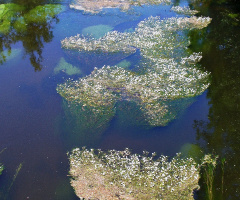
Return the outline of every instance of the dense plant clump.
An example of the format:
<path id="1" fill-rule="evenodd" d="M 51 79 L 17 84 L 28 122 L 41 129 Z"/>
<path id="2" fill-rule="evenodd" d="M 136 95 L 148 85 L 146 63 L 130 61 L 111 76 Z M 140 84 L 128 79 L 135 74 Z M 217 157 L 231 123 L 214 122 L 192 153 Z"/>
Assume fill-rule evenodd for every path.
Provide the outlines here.
<path id="1" fill-rule="evenodd" d="M 82 10 L 86 12 L 92 13 L 96 13 L 100 12 L 103 8 L 119 8 L 124 11 L 125 11 L 131 8 L 131 6 L 135 6 L 152 5 L 167 4 L 171 4 L 171 0 L 123 0 L 125 1 L 119 0 L 113 0 L 109 1 L 101 0 L 96 1 L 88 0 L 75 0 L 70 4 L 70 8 L 76 9 L 78 10 Z"/>
<path id="2" fill-rule="evenodd" d="M 186 6 L 183 7 L 179 6 L 174 6 L 170 9 L 173 11 L 177 13 L 177 14 L 188 15 L 194 15 L 198 13 L 200 11 L 190 9 L 190 7 Z"/>
<path id="3" fill-rule="evenodd" d="M 111 150 L 107 152 L 91 149 L 91 150 L 75 148 L 69 156 L 70 162 L 70 174 L 72 177 L 71 183 L 74 188 L 77 195 L 87 199 L 93 198 L 104 199 L 187 199 L 193 199 L 193 190 L 198 188 L 199 173 L 201 165 L 196 164 L 192 158 L 181 159 L 179 154 L 170 160 L 165 156 L 160 156 L 159 158 L 155 158 L 155 152 L 150 157 L 146 151 L 143 155 L 133 154 L 127 149 L 121 151 Z"/>
<path id="4" fill-rule="evenodd" d="M 209 84 L 209 74 L 197 68 L 197 64 L 201 58 L 201 53 L 191 53 L 187 48 L 190 43 L 189 38 L 185 35 L 185 30 L 198 29 L 205 27 L 210 23 L 211 19 L 206 17 L 176 18 L 171 18 L 162 20 L 158 17 L 151 17 L 140 22 L 134 32 L 130 33 L 128 32 L 122 33 L 114 31 L 108 33 L 100 39 L 87 38 L 79 35 L 73 37 L 67 38 L 62 41 L 62 47 L 66 48 L 77 49 L 80 51 L 93 51 L 116 52 L 134 53 L 138 49 L 140 49 L 141 54 L 145 61 L 140 68 L 142 68 L 142 72 L 136 72 L 116 66 L 105 66 L 100 69 L 95 68 L 90 75 L 75 81 L 70 80 L 63 84 L 58 85 L 57 90 L 59 94 L 69 101 L 80 103 L 91 108 L 97 113 L 106 108 L 114 108 L 115 103 L 120 100 L 135 101 L 146 115 L 146 119 L 150 125 L 157 126 L 163 126 L 176 117 L 171 114 L 169 102 L 182 98 L 187 98 L 199 95 L 206 90 Z"/>

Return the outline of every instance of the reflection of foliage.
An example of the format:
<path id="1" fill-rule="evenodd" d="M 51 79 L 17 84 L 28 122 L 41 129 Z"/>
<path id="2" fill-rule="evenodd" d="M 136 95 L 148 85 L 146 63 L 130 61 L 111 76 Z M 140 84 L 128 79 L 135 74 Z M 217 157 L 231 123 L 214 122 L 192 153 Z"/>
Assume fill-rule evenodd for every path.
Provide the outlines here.
<path id="1" fill-rule="evenodd" d="M 210 107 L 208 117 L 209 121 L 196 121 L 194 125 L 197 131 L 198 138 L 200 141 L 205 140 L 204 150 L 211 153 L 213 151 L 220 156 L 220 160 L 226 158 L 223 171 L 220 163 L 219 163 L 216 170 L 215 181 L 213 192 L 215 199 L 239 199 L 240 189 L 239 169 L 240 161 L 239 159 L 240 155 L 240 125 L 239 121 L 240 115 L 240 109 L 239 105 L 240 99 L 239 93 L 240 89 L 239 80 L 240 70 L 239 66 L 240 60 L 240 39 L 239 25 L 240 1 L 223 0 L 221 1 L 203 1 L 201 3 L 194 3 L 193 5 L 202 12 L 199 14 L 205 13 L 213 18 L 212 22 L 207 31 L 199 35 L 197 34 L 191 35 L 192 43 L 198 44 L 198 50 L 203 51 L 203 57 L 202 64 L 211 72 L 212 78 L 211 86 L 209 88 L 208 95 Z M 222 193 L 219 192 L 218 188 L 222 188 Z M 221 185 L 224 179 L 224 185 Z M 192 47 L 195 48 L 194 44 Z"/>
<path id="2" fill-rule="evenodd" d="M 76 9 L 86 11 L 84 12 L 96 13 L 100 12 L 103 8 L 119 8 L 124 11 L 129 10 L 131 6 L 153 5 L 164 4 L 171 4 L 171 0 L 127 0 L 123 1 L 119 0 L 113 0 L 109 1 L 101 0 L 96 1 L 86 0 L 74 0 L 70 5 L 70 7 Z"/>
<path id="3" fill-rule="evenodd" d="M 57 91 L 67 100 L 85 104 L 93 109 L 97 113 L 101 111 L 101 106 L 106 107 L 114 107 L 115 103 L 120 100 L 125 100 L 134 101 L 139 105 L 141 110 L 146 114 L 146 118 L 149 123 L 154 126 L 163 126 L 176 117 L 172 112 L 170 106 L 173 101 L 180 98 L 192 97 L 202 93 L 208 86 L 208 73 L 198 70 L 196 64 L 201 58 L 200 53 L 191 53 L 185 50 L 190 43 L 183 31 L 196 28 L 200 29 L 208 25 L 210 18 L 198 18 L 194 17 L 188 18 L 172 18 L 160 21 L 158 17 L 152 17 L 139 23 L 134 32 L 130 33 L 129 32 L 121 33 L 114 31 L 97 40 L 93 39 L 82 38 L 78 36 L 67 38 L 61 42 L 64 48 L 76 48 L 82 51 L 96 51 L 117 52 L 122 51 L 128 53 L 134 53 L 138 47 L 143 57 L 146 58 L 148 63 L 142 64 L 145 66 L 141 73 L 132 71 L 116 66 L 112 67 L 106 66 L 100 69 L 95 69 L 90 76 L 74 81 L 69 81 L 66 83 L 58 86 Z"/>
<path id="4" fill-rule="evenodd" d="M 57 65 L 54 69 L 54 73 L 56 74 L 62 71 L 63 72 L 69 75 L 81 74 L 81 70 L 78 68 L 74 66 L 69 63 L 67 63 L 63 57 L 62 57 Z"/>
<path id="5" fill-rule="evenodd" d="M 0 4 L 0 20 L 1 18 L 0 27 L 0 36 L 1 34 L 0 43 L 0 51 L 6 49 L 11 53 L 11 45 L 21 40 L 25 50 L 24 52 L 30 56 L 31 65 L 32 64 L 36 70 L 41 70 L 42 52 L 43 42 L 50 42 L 53 37 L 51 30 L 51 22 L 54 18 L 56 14 L 60 12 L 62 8 L 60 5 L 52 4 L 36 6 L 30 10 L 27 6 L 10 3 L 8 4 Z M 5 57 L 1 55 L 1 62 L 5 62 Z"/>
<path id="6" fill-rule="evenodd" d="M 5 50 L 2 52 L 0 52 L 0 63 L 3 64 L 3 61 L 9 61 L 14 59 L 20 55 L 21 51 L 21 49 L 11 49 L 11 51 Z"/>
<path id="7" fill-rule="evenodd" d="M 193 190 L 198 189 L 199 171 L 199 166 L 190 158 L 182 159 L 177 155 L 169 161 L 167 157 L 162 155 L 158 158 L 154 158 L 155 154 L 149 155 L 145 151 L 143 155 L 133 154 L 127 148 L 123 151 L 110 150 L 109 152 L 104 152 L 100 150 L 93 150 L 81 149 L 75 148 L 69 156 L 70 162 L 70 173 L 73 178 L 70 182 L 74 188 L 76 193 L 79 197 L 99 199 L 172 199 L 181 199 L 186 200 L 193 199 Z"/>

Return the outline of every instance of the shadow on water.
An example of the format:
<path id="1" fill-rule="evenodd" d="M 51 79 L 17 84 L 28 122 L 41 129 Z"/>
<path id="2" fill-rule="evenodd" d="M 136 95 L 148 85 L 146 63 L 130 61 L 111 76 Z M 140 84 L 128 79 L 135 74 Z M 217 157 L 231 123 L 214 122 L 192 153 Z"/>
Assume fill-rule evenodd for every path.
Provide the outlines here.
<path id="1" fill-rule="evenodd" d="M 214 182 L 212 193 L 212 197 L 208 194 L 205 179 L 200 180 L 201 189 L 198 194 L 200 199 L 240 199 L 240 175 L 239 171 L 240 163 L 239 156 L 240 158 L 240 123 L 239 119 L 240 115 L 240 105 L 239 107 L 240 98 L 239 94 L 240 88 L 239 82 L 240 74 L 240 70 L 239 66 L 240 60 L 240 22 L 240 5 L 239 1 L 231 0 L 224 0 L 222 1 L 200 1 L 203 3 L 199 3 L 192 4 L 195 8 L 201 11 L 199 15 L 205 15 L 209 16 L 213 19 L 206 31 L 195 33 L 193 32 L 191 36 L 192 48 L 203 52 L 202 64 L 207 70 L 211 72 L 212 77 L 212 81 L 207 94 L 210 107 L 208 117 L 208 121 L 195 121 L 194 126 L 197 133 L 197 139 L 205 153 L 212 153 L 219 155 L 218 164 L 215 171 Z"/>
<path id="2" fill-rule="evenodd" d="M 52 1 L 39 0 L 33 1 L 13 0 L 11 1 L 4 1 L 4 4 L 0 4 L 0 45 L 0 64 L 2 64 L 6 61 L 7 57 L 14 53 L 11 46 L 18 42 L 21 42 L 24 49 L 24 56 L 28 57 L 35 71 L 40 71 L 42 68 L 42 64 L 43 59 L 42 52 L 45 43 L 51 42 L 53 38 L 52 27 L 54 23 L 58 23 L 58 19 L 56 15 L 62 11 L 63 7 L 57 4 L 47 4 Z M 56 3 L 59 1 L 53 1 Z"/>

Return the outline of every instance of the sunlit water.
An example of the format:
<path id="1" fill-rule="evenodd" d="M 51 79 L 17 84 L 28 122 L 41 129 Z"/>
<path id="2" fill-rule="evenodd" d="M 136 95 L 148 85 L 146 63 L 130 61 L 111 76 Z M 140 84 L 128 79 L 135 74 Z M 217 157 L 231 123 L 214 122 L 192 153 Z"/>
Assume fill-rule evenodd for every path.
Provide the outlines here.
<path id="1" fill-rule="evenodd" d="M 149 127 L 141 124 L 141 119 L 137 119 L 139 113 L 131 103 L 123 102 L 117 105 L 117 111 L 111 122 L 102 129 L 100 134 L 91 135 L 91 131 L 79 126 L 76 116 L 70 114 L 68 106 L 56 91 L 57 84 L 63 83 L 68 78 L 76 79 L 90 74 L 94 67 L 100 68 L 105 64 L 114 65 L 121 62 L 130 63 L 132 68 L 139 62 L 140 57 L 139 52 L 127 57 L 120 54 L 115 55 L 89 54 L 80 53 L 76 51 L 62 49 L 60 41 L 65 38 L 80 33 L 86 34 L 95 29 L 99 31 L 94 37 L 102 37 L 102 29 L 124 31 L 134 29 L 139 22 L 150 16 L 159 16 L 163 18 L 175 16 L 174 12 L 169 12 L 170 6 L 145 6 L 136 8 L 130 13 L 121 12 L 117 9 L 110 9 L 96 15 L 87 14 L 68 8 L 68 2 L 62 3 L 64 10 L 57 15 L 57 19 L 47 21 L 45 29 L 37 26 L 27 27 L 34 32 L 27 34 L 23 34 L 15 40 L 8 41 L 15 56 L 9 56 L 0 66 L 0 150 L 5 149 L 0 155 L 0 162 L 4 164 L 5 170 L 0 179 L 0 197 L 4 199 L 11 199 L 15 200 L 28 199 L 40 200 L 45 199 L 76 199 L 69 182 L 68 172 L 69 167 L 66 153 L 75 147 L 86 146 L 105 150 L 112 149 L 123 150 L 126 146 L 134 152 L 140 153 L 145 150 L 171 156 L 185 149 L 191 144 L 202 144 L 203 151 L 221 153 L 228 143 L 223 144 L 219 141 L 219 147 L 210 137 L 199 137 L 199 132 L 196 126 L 196 122 L 212 123 L 208 120 L 217 117 L 211 115 L 211 110 L 215 107 L 211 104 L 216 97 L 212 95 L 218 88 L 217 77 L 221 77 L 223 72 L 213 70 L 218 67 L 218 60 L 216 50 L 204 48 L 202 40 L 208 40 L 212 38 L 197 38 L 202 35 L 198 33 L 192 37 L 193 43 L 192 48 L 203 52 L 203 66 L 212 72 L 213 83 L 210 87 L 210 91 L 206 91 L 200 96 L 191 101 L 188 108 L 181 111 L 177 118 L 164 127 Z M 239 123 L 228 119 L 239 119 L 239 107 L 233 108 L 235 115 L 230 111 L 221 99 L 220 94 L 220 101 L 217 106 L 225 108 L 227 116 L 222 123 L 233 123 L 230 129 L 226 124 L 225 134 L 238 132 L 239 128 Z M 78 69 L 76 74 L 67 74 L 65 69 L 55 70 L 61 61 L 68 63 Z M 232 148 L 234 153 L 230 160 L 240 155 L 237 147 L 233 145 Z M 214 124 L 205 130 L 213 131 L 218 129 L 219 124 Z M 22 162 L 22 167 L 12 185 L 16 170 Z M 229 77 L 234 82 L 232 86 L 236 86 L 237 77 Z M 36 60 L 31 62 L 30 58 L 34 53 Z M 224 92 L 231 94 L 231 90 L 224 89 Z M 229 184 L 239 184 L 232 182 L 226 178 Z M 233 95 L 232 100 L 237 102 L 237 98 Z M 187 5 L 182 0 L 179 5 Z M 233 190 L 231 196 L 237 195 Z M 215 115 L 221 118 L 222 113 Z M 38 43 L 31 42 L 35 38 Z M 227 171 L 233 166 L 228 165 Z M 103 24 L 103 28 L 96 27 Z M 237 163 L 232 162 L 235 168 Z M 229 97 L 226 93 L 223 97 Z M 229 192 L 224 195 L 229 196 Z"/>

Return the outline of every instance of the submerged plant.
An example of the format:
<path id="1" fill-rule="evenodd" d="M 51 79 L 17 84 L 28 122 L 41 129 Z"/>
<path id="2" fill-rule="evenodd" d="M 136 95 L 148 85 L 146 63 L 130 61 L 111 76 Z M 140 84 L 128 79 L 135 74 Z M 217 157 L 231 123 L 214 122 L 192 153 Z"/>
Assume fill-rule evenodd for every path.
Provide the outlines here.
<path id="1" fill-rule="evenodd" d="M 70 80 L 63 84 L 58 85 L 57 90 L 59 94 L 69 101 L 83 104 L 91 108 L 97 113 L 106 108 L 114 108 L 116 102 L 121 100 L 134 101 L 138 104 L 140 108 L 145 114 L 146 119 L 151 126 L 163 126 L 176 117 L 173 113 L 171 107 L 172 102 L 178 99 L 189 98 L 199 95 L 206 90 L 209 84 L 208 73 L 198 69 L 197 64 L 201 58 L 201 53 L 190 53 L 187 47 L 190 43 L 188 38 L 184 32 L 195 28 L 200 29 L 207 26 L 211 20 L 210 18 L 195 17 L 187 18 L 171 18 L 162 20 L 158 17 L 151 17 L 141 22 L 140 22 L 134 32 L 126 32 L 122 33 L 114 31 L 108 33 L 100 39 L 95 39 L 77 36 L 64 39 L 62 42 L 62 47 L 77 49 L 80 51 L 93 51 L 116 52 L 133 53 L 138 49 L 140 49 L 141 54 L 145 61 L 140 65 L 141 71 L 133 71 L 116 66 L 105 66 L 100 69 L 95 68 L 91 74 L 85 77 L 75 81 Z"/>
<path id="2" fill-rule="evenodd" d="M 193 191 L 199 188 L 198 184 L 200 165 L 196 164 L 192 158 L 181 159 L 179 154 L 170 160 L 165 156 L 161 156 L 157 159 L 155 153 L 149 156 L 145 151 L 143 155 L 133 154 L 127 148 L 123 151 L 111 150 L 107 152 L 91 149 L 91 150 L 75 148 L 69 156 L 70 164 L 70 174 L 72 177 L 71 183 L 75 190 L 76 194 L 80 197 L 88 199 L 90 198 L 107 199 L 193 199 Z"/>
<path id="3" fill-rule="evenodd" d="M 0 162 L 0 175 L 1 175 L 4 169 L 4 167 Z"/>
<path id="4" fill-rule="evenodd" d="M 202 169 L 203 167 L 203 177 L 206 184 L 207 191 L 208 197 L 209 200 L 213 200 L 214 199 L 213 192 L 213 188 L 214 174 L 216 169 L 218 156 L 215 156 L 215 157 L 209 154 L 204 157 L 203 162 Z"/>

